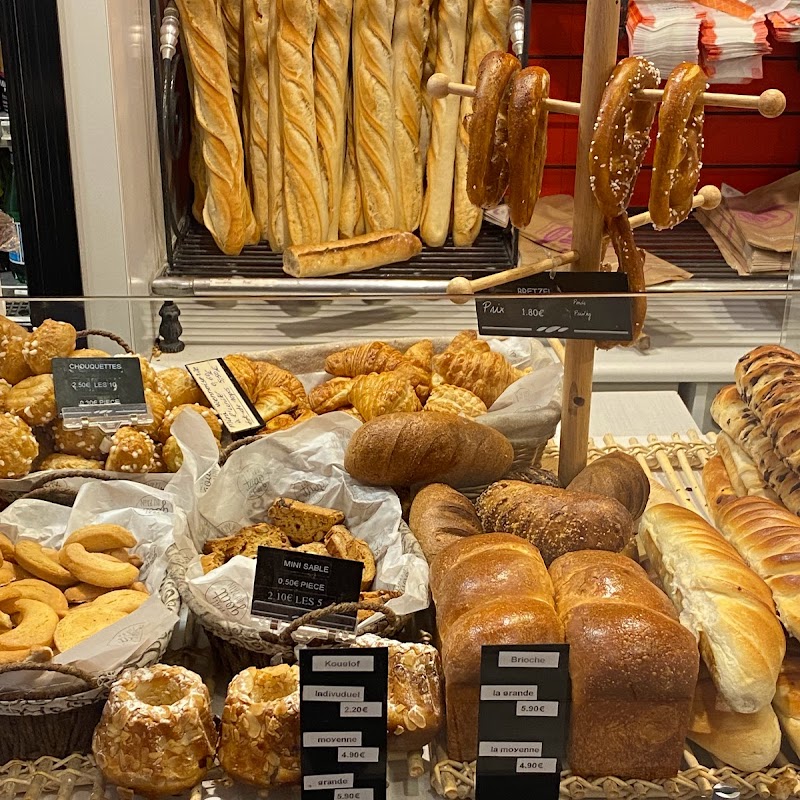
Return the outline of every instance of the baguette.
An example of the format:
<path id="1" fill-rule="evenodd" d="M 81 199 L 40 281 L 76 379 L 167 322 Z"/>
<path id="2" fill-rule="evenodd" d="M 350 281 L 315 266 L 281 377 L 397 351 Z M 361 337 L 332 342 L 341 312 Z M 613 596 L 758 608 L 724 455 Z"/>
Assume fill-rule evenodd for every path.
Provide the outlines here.
<path id="1" fill-rule="evenodd" d="M 238 115 L 242 116 L 242 96 L 243 80 L 245 80 L 245 52 L 243 22 L 243 0 L 219 0 L 220 16 L 222 21 L 227 47 L 227 62 L 234 102 Z"/>
<path id="2" fill-rule="evenodd" d="M 474 0 L 468 49 L 464 74 L 464 83 L 476 85 L 479 64 L 490 51 L 506 51 L 508 39 L 508 22 L 512 0 Z M 455 246 L 470 246 L 476 239 L 482 225 L 483 211 L 469 200 L 467 193 L 467 170 L 469 147 L 469 137 L 464 122 L 473 111 L 473 98 L 463 97 L 460 102 L 460 120 L 456 150 L 454 193 L 453 237 Z"/>
<path id="3" fill-rule="evenodd" d="M 455 488 L 482 485 L 492 482 L 507 472 L 513 460 L 513 447 L 506 437 L 490 427 L 449 413 L 435 412 L 424 413 L 402 412 L 382 416 L 364 424 L 352 436 L 345 455 L 345 469 L 355 478 L 368 485 L 389 486 L 407 486 L 430 483 L 445 483 Z"/>
<path id="4" fill-rule="evenodd" d="M 202 130 L 202 151 L 207 170 L 207 192 L 203 209 L 203 220 L 219 248 L 228 255 L 238 255 L 244 246 L 258 241 L 258 230 L 245 184 L 243 145 L 227 65 L 227 46 L 215 0 L 178 0 L 183 41 L 187 50 L 193 78 L 193 97 L 196 119 Z"/>
<path id="5" fill-rule="evenodd" d="M 185 64 L 189 93 L 192 100 L 191 123 L 191 137 L 189 155 L 189 170 L 194 189 L 194 194 L 192 208 L 192 213 L 197 222 L 204 224 L 203 211 L 208 188 L 205 163 L 203 157 L 203 147 L 202 138 L 203 130 L 198 121 L 193 103 L 194 93 L 194 86 L 191 62 L 187 57 Z"/>
<path id="6" fill-rule="evenodd" d="M 252 198 L 254 215 L 259 229 L 261 239 L 268 239 L 270 229 L 269 164 L 269 62 L 268 51 L 269 37 L 268 0 L 244 0 L 242 11 L 244 31 L 245 72 L 244 77 L 248 124 L 246 134 L 247 163 L 250 193 Z"/>
<path id="7" fill-rule="evenodd" d="M 422 244 L 413 234 L 396 230 L 389 230 L 321 244 L 316 244 L 288 247 L 283 256 L 283 268 L 286 273 L 297 278 L 330 276 L 366 270 L 390 264 L 409 260 L 421 252 Z"/>
<path id="8" fill-rule="evenodd" d="M 398 227 L 399 215 L 394 144 L 394 118 L 392 32 L 396 0 L 355 0 L 353 24 L 353 56 L 354 120 L 358 172 L 367 231 L 379 231 Z"/>
<path id="9" fill-rule="evenodd" d="M 464 537 L 482 534 L 483 530 L 473 505 L 468 498 L 445 484 L 431 484 L 418 492 L 412 503 L 409 518 L 409 526 L 418 541 L 426 559 L 431 563 L 436 556 L 450 545 Z"/>
<path id="10" fill-rule="evenodd" d="M 348 73 L 349 65 L 353 0 L 320 0 L 314 50 L 315 92 L 315 109 L 323 190 L 327 203 L 327 226 L 324 230 L 323 240 L 336 240 L 338 236 L 342 192 L 343 166 L 345 152 L 347 100 L 349 88 Z"/>
<path id="11" fill-rule="evenodd" d="M 269 45 L 268 50 L 268 75 L 269 79 L 268 96 L 274 100 L 268 105 L 269 189 L 269 218 L 268 238 L 271 249 L 275 252 L 282 252 L 287 244 L 292 244 L 288 237 L 284 192 L 284 163 L 283 112 L 280 100 L 280 68 L 277 49 L 278 21 L 276 0 L 270 0 L 267 5 Z"/>
<path id="12" fill-rule="evenodd" d="M 421 178 L 424 182 L 426 164 L 431 132 L 433 98 L 427 89 L 427 83 L 430 77 L 435 73 L 438 41 L 438 0 L 431 0 L 430 15 L 430 28 L 423 66 L 422 79 L 422 110 L 419 149 L 421 162 Z"/>
<path id="13" fill-rule="evenodd" d="M 356 147 L 353 120 L 353 104 L 352 91 L 348 88 L 348 100 L 346 124 L 346 141 L 345 160 L 343 169 L 342 192 L 340 208 L 339 229 L 340 238 L 347 239 L 362 235 L 366 232 L 364 220 L 362 199 L 356 160 Z"/>
<path id="14" fill-rule="evenodd" d="M 764 498 L 744 497 L 715 509 L 715 519 L 720 531 L 735 548 L 748 564 L 765 582 L 770 589 L 781 620 L 785 628 L 796 638 L 800 638 L 800 519 L 782 507 Z"/>
<path id="15" fill-rule="evenodd" d="M 681 621 L 699 640 L 700 651 L 720 695 L 732 710 L 742 713 L 755 713 L 770 703 L 775 691 L 775 684 L 785 651 L 785 636 L 775 613 L 775 608 L 769 588 L 748 566 L 732 546 L 702 518 L 687 509 L 669 503 L 650 507 L 641 518 L 640 538 L 651 564 L 680 615 Z"/>
<path id="16" fill-rule="evenodd" d="M 460 112 L 460 98 L 454 94 L 433 102 L 431 129 L 426 165 L 427 185 L 423 206 L 420 230 L 423 241 L 431 247 L 441 247 L 445 242 L 450 229 L 455 165 L 455 154 Z M 439 0 L 437 25 L 436 70 L 449 76 L 451 81 L 460 81 L 463 75 L 467 34 L 468 0 Z"/>
<path id="17" fill-rule="evenodd" d="M 778 680 L 776 692 L 773 702 L 773 707 L 778 716 L 782 728 L 789 742 L 796 754 L 800 754 L 800 652 L 794 647 L 784 660 Z"/>
<path id="18" fill-rule="evenodd" d="M 567 488 L 571 491 L 580 491 L 613 498 L 623 504 L 635 520 L 644 512 L 650 493 L 650 485 L 648 479 L 635 457 L 623 452 L 614 452 L 598 458 L 582 470 L 572 481 Z"/>
<path id="19" fill-rule="evenodd" d="M 276 0 L 278 19 L 277 53 L 280 64 L 280 100 L 283 112 L 284 168 L 284 201 L 289 238 L 292 244 L 313 244 L 324 240 L 323 232 L 327 233 L 327 205 L 324 197 L 317 142 L 317 130 L 314 112 L 313 45 L 320 0 Z"/>

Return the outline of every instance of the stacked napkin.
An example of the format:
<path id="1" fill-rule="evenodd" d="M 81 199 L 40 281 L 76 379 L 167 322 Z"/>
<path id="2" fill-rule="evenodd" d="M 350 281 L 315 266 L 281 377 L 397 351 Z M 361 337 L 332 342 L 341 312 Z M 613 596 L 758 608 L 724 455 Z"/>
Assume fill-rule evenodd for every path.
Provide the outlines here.
<path id="1" fill-rule="evenodd" d="M 626 27 L 629 41 L 629 51 L 631 56 L 642 56 L 654 62 L 664 78 L 679 64 L 684 61 L 697 63 L 699 56 L 698 42 L 702 12 L 691 3 L 666 0 L 630 0 Z"/>
<path id="2" fill-rule="evenodd" d="M 747 20 L 717 9 L 707 8 L 700 28 L 703 64 L 711 83 L 739 84 L 763 78 L 762 57 L 772 51 L 767 39 L 768 31 L 764 15 L 756 13 Z"/>
<path id="3" fill-rule="evenodd" d="M 800 41 L 800 0 L 790 0 L 789 5 L 783 10 L 774 12 L 769 14 L 768 18 L 773 28 L 775 40 L 779 42 L 796 42 Z"/>

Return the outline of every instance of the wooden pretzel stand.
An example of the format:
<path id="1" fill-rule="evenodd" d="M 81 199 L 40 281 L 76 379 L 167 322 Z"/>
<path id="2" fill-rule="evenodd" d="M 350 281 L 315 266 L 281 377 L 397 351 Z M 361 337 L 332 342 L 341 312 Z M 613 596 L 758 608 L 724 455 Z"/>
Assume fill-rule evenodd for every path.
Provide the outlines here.
<path id="1" fill-rule="evenodd" d="M 569 264 L 574 271 L 585 272 L 600 271 L 603 250 L 604 219 L 591 190 L 589 178 L 589 152 L 598 111 L 607 80 L 616 64 L 620 8 L 618 0 L 587 0 L 580 103 L 551 99 L 545 102 L 549 112 L 579 116 L 574 197 L 573 249 L 533 264 L 515 268 L 472 281 L 464 277 L 454 278 L 447 288 L 453 302 L 466 303 L 477 292 Z M 565 486 L 583 469 L 587 462 L 595 345 L 593 340 L 568 340 L 565 348 L 559 476 Z M 770 89 L 757 96 L 705 92 L 703 96 L 703 104 L 757 110 L 767 118 L 777 117 L 785 110 L 786 99 L 780 91 Z M 428 81 L 428 90 L 435 98 L 453 94 L 474 97 L 475 87 L 451 82 L 447 75 L 435 74 Z M 693 202 L 693 208 L 713 208 L 720 204 L 721 194 L 717 188 L 709 186 L 700 190 Z M 660 89 L 642 89 L 636 99 L 659 103 L 664 93 Z M 649 213 L 629 218 L 633 228 L 651 223 Z"/>

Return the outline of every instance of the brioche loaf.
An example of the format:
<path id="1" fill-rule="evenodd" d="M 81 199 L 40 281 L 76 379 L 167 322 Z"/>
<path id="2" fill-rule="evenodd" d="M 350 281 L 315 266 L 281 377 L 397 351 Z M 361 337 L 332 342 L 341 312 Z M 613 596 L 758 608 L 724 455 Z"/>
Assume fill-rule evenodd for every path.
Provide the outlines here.
<path id="1" fill-rule="evenodd" d="M 489 487 L 479 498 L 475 505 L 484 530 L 511 533 L 526 539 L 539 548 L 545 563 L 549 564 L 564 553 L 580 550 L 609 550 L 618 552 L 624 549 L 633 537 L 633 521 L 627 510 L 616 500 L 602 496 L 509 480 L 502 480 Z"/>
<path id="2" fill-rule="evenodd" d="M 681 622 L 699 639 L 700 651 L 720 695 L 732 710 L 742 713 L 755 713 L 771 702 L 785 650 L 785 639 L 769 588 L 747 565 L 732 546 L 702 518 L 687 509 L 672 504 L 661 504 L 649 508 L 642 517 L 640 538 L 651 564 L 680 615 Z"/>
<path id="3" fill-rule="evenodd" d="M 449 486 L 442 484 L 431 484 L 418 492 L 412 503 L 409 518 L 409 527 L 417 539 L 425 556 L 429 563 L 447 547 L 462 538 L 483 533 L 480 521 L 470 500 Z"/>
<path id="4" fill-rule="evenodd" d="M 446 694 L 448 756 L 460 762 L 476 758 L 477 748 L 481 645 L 555 643 L 563 642 L 563 627 L 555 612 L 552 585 L 545 566 L 536 548 L 520 539 L 506 534 L 486 534 L 463 538 L 446 549 L 435 558 L 431 567 L 431 588 L 437 611 Z"/>
<path id="5" fill-rule="evenodd" d="M 560 556 L 550 567 L 558 613 L 564 625 L 566 642 L 570 645 L 570 669 L 572 696 L 568 761 L 573 773 L 583 776 L 614 775 L 619 777 L 649 780 L 674 776 L 680 767 L 699 663 L 698 649 L 692 634 L 680 625 L 669 599 L 650 582 L 644 570 L 627 557 L 608 552 L 580 551 Z"/>
<path id="6" fill-rule="evenodd" d="M 795 753 L 800 754 L 800 652 L 795 646 L 787 656 L 782 666 L 773 703 L 773 708 L 777 714 L 784 732 Z"/>
<path id="7" fill-rule="evenodd" d="M 582 470 L 572 481 L 567 488 L 571 491 L 580 491 L 610 497 L 617 500 L 625 506 L 633 518 L 637 519 L 644 511 L 649 497 L 650 489 L 649 481 L 644 471 L 634 457 L 624 452 L 613 452 L 597 459 Z"/>
<path id="8" fill-rule="evenodd" d="M 455 487 L 478 486 L 492 482 L 507 472 L 513 460 L 513 447 L 504 435 L 487 426 L 452 414 L 441 412 L 418 413 L 401 412 L 381 416 L 362 425 L 352 436 L 345 455 L 345 468 L 355 478 L 369 485 L 390 486 L 407 486 L 437 482 Z"/>

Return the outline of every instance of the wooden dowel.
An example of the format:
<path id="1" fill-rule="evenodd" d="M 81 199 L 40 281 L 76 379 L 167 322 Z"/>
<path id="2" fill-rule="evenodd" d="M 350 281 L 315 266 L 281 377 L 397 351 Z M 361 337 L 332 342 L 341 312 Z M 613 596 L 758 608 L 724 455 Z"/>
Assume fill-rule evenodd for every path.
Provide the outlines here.
<path id="1" fill-rule="evenodd" d="M 693 199 L 692 206 L 693 209 L 702 208 L 707 210 L 711 210 L 718 207 L 722 200 L 722 196 L 721 192 L 717 187 L 709 185 L 701 188 L 698 193 Z M 636 228 L 651 224 L 652 221 L 649 212 L 644 212 L 630 217 L 629 221 L 632 228 Z"/>
<path id="2" fill-rule="evenodd" d="M 547 340 L 559 361 L 563 364 L 565 356 L 565 349 L 563 343 L 558 339 L 554 338 L 550 338 Z"/>
<path id="3" fill-rule="evenodd" d="M 450 95 L 475 98 L 476 93 L 476 86 L 455 82 L 451 82 L 445 73 L 435 73 L 429 79 L 427 85 L 428 92 L 434 99 L 442 99 Z M 577 116 L 580 112 L 580 103 L 549 98 L 545 102 L 545 106 L 549 112 Z"/>
<path id="4" fill-rule="evenodd" d="M 424 759 L 422 750 L 407 752 L 407 763 L 408 773 L 411 778 L 417 778 L 423 775 L 425 771 Z"/>
<path id="5" fill-rule="evenodd" d="M 704 105 L 709 105 L 733 108 L 756 109 L 763 117 L 772 118 L 780 116 L 786 109 L 786 97 L 782 92 L 776 89 L 765 90 L 761 95 L 741 95 L 737 94 L 705 92 L 701 98 Z M 636 99 L 659 103 L 663 98 L 664 91 L 660 89 L 641 89 L 636 94 Z"/>
<path id="6" fill-rule="evenodd" d="M 578 259 L 578 254 L 573 251 L 568 251 L 534 263 L 506 270 L 474 280 L 470 280 L 464 277 L 453 278 L 448 284 L 447 293 L 453 303 L 460 304 L 466 304 L 475 293 L 527 277 L 549 271 L 565 264 L 571 263 Z"/>

